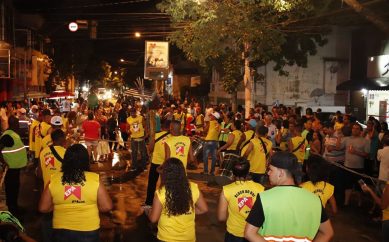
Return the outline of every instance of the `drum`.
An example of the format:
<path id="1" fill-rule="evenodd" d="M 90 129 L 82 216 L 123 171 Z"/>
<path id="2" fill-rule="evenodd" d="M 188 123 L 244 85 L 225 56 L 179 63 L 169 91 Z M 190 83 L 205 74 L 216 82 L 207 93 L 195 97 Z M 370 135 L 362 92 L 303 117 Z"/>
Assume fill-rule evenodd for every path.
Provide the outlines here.
<path id="1" fill-rule="evenodd" d="M 193 136 L 191 140 L 192 144 L 193 156 L 198 160 L 202 160 L 203 151 L 204 143 L 205 142 L 201 137 L 197 136 Z"/>
<path id="2" fill-rule="evenodd" d="M 233 176 L 233 171 L 232 171 L 234 164 L 241 158 L 238 155 L 230 153 L 225 153 L 227 154 L 224 154 L 223 160 L 220 171 L 220 176 L 226 177 L 232 180 Z"/>

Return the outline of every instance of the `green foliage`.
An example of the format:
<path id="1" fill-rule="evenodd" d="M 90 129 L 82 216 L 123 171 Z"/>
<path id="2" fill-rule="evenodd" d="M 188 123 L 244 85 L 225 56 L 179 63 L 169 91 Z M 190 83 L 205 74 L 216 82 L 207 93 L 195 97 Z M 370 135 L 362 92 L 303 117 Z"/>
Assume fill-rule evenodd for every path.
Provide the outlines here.
<path id="1" fill-rule="evenodd" d="M 171 16 L 172 26 L 175 30 L 170 36 L 170 41 L 183 50 L 189 60 L 195 61 L 204 66 L 217 63 L 223 65 L 225 87 L 226 91 L 230 93 L 236 89 L 236 83 L 243 79 L 240 70 L 243 65 L 241 53 L 245 52 L 251 62 L 252 67 L 263 65 L 271 61 L 275 62 L 274 69 L 282 75 L 288 74 L 283 70 L 286 65 L 296 65 L 306 67 L 308 56 L 316 54 L 316 47 L 325 44 L 322 35 L 327 29 L 322 26 L 309 26 L 300 24 L 300 20 L 313 16 L 328 6 L 328 0 L 215 0 L 164 0 L 156 7 Z"/>

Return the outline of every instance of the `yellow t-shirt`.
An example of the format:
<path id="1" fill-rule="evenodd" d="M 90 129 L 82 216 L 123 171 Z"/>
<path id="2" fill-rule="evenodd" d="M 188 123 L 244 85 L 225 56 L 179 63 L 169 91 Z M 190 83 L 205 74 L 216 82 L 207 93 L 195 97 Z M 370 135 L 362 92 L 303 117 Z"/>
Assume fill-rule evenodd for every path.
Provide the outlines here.
<path id="1" fill-rule="evenodd" d="M 46 147 L 41 151 L 40 158 L 40 167 L 41 167 L 44 184 L 44 189 L 49 182 L 52 175 L 57 172 L 60 172 L 62 165 L 62 163 L 56 159 L 51 150 L 50 147 Z M 60 146 L 54 146 L 54 148 L 60 157 L 63 158 L 66 150 L 64 147 Z"/>
<path id="2" fill-rule="evenodd" d="M 63 116 L 61 116 L 61 117 L 63 124 L 61 129 L 65 132 L 65 135 L 69 126 L 69 122 L 68 118 L 67 118 Z"/>
<path id="3" fill-rule="evenodd" d="M 279 149 L 280 147 L 280 150 L 284 151 L 288 151 L 288 142 L 286 141 L 281 141 L 280 144 Z M 287 136 L 289 131 L 288 130 L 287 128 L 282 128 L 281 131 L 281 135 L 282 137 L 286 137 Z"/>
<path id="4" fill-rule="evenodd" d="M 49 185 L 50 192 L 52 197 L 54 206 L 53 219 L 53 229 L 65 229 L 77 231 L 91 231 L 99 229 L 100 223 L 99 213 L 97 203 L 97 193 L 99 185 L 99 175 L 91 172 L 85 172 L 86 181 L 82 184 L 77 184 L 71 185 L 67 184 L 63 185 L 62 180 L 63 172 L 59 172 L 52 175 L 50 184 Z"/>
<path id="5" fill-rule="evenodd" d="M 40 124 L 35 127 L 35 131 L 34 136 L 35 134 L 34 150 L 35 154 L 35 158 L 39 158 L 42 146 L 42 139 L 46 136 L 48 131 L 51 127 L 51 125 L 50 125 L 45 122 L 41 122 Z"/>
<path id="6" fill-rule="evenodd" d="M 254 131 L 252 130 L 248 130 L 244 132 L 245 136 L 245 139 L 241 145 L 240 149 L 241 149 L 245 146 L 247 146 L 252 138 L 254 138 Z"/>
<path id="7" fill-rule="evenodd" d="M 131 138 L 133 139 L 140 138 L 144 137 L 145 133 L 144 132 L 143 121 L 143 117 L 140 115 L 138 115 L 134 118 L 131 116 L 127 118 L 127 122 L 130 127 L 131 134 Z"/>
<path id="8" fill-rule="evenodd" d="M 154 148 L 152 156 L 152 163 L 155 164 L 160 165 L 164 162 L 165 158 L 165 154 L 164 145 L 167 138 L 170 137 L 170 134 L 167 135 L 154 144 Z M 156 140 L 163 135 L 164 135 L 168 132 L 166 131 L 162 131 L 155 134 L 155 140 Z"/>
<path id="9" fill-rule="evenodd" d="M 250 170 L 248 170 L 252 173 L 259 174 L 265 174 L 266 172 L 266 161 L 267 163 L 265 152 L 262 144 L 258 137 L 254 137 L 250 142 L 253 144 L 253 148 L 249 155 L 247 159 L 249 160 L 250 164 Z M 267 150 L 268 155 L 272 148 L 272 142 L 266 138 L 261 137 L 261 138 L 264 143 Z M 242 149 L 241 154 L 242 155 L 247 151 L 248 145 Z"/>
<path id="10" fill-rule="evenodd" d="M 37 120 L 32 120 L 32 122 L 29 128 L 29 148 L 31 151 L 35 151 L 35 142 L 33 138 L 35 136 L 34 132 L 34 128 L 38 126 L 41 123 Z"/>
<path id="11" fill-rule="evenodd" d="M 158 231 L 157 238 L 162 241 L 171 242 L 176 241 L 174 242 L 183 241 L 188 242 L 192 242 L 196 241 L 195 228 L 195 213 L 193 209 L 184 214 L 176 216 L 168 216 L 165 205 L 166 201 L 166 191 L 164 187 L 157 190 L 156 194 L 163 207 L 161 215 L 158 222 Z M 193 208 L 198 200 L 200 192 L 197 184 L 190 182 L 190 187 L 192 194 L 193 204 Z"/>
<path id="12" fill-rule="evenodd" d="M 334 192 L 334 186 L 327 182 L 321 181 L 314 184 L 310 181 L 308 181 L 301 184 L 299 185 L 303 188 L 313 193 L 319 197 L 322 203 L 323 207 L 325 207 L 329 199 L 333 196 Z"/>
<path id="13" fill-rule="evenodd" d="M 223 187 L 223 193 L 225 197 L 228 202 L 228 212 L 227 227 L 227 231 L 235 236 L 240 237 L 244 237 L 244 232 L 246 221 L 245 221 L 251 210 L 256 200 L 258 193 L 264 191 L 264 187 L 260 184 L 256 183 L 252 181 L 237 181 Z"/>
<path id="14" fill-rule="evenodd" d="M 208 132 L 205 138 L 206 141 L 218 141 L 219 134 L 220 130 L 220 124 L 215 120 L 211 120 L 209 123 L 209 127 Z"/>
<path id="15" fill-rule="evenodd" d="M 51 145 L 52 143 L 51 134 L 49 134 L 45 136 L 41 141 L 41 148 L 42 150 L 47 147 Z"/>
<path id="16" fill-rule="evenodd" d="M 169 147 L 170 151 L 170 157 L 173 158 L 177 158 L 182 161 L 185 168 L 186 168 L 188 160 L 188 156 L 191 143 L 190 138 L 182 135 L 178 136 L 174 136 L 172 135 L 166 139 L 165 142 L 168 147 Z"/>
<path id="17" fill-rule="evenodd" d="M 240 148 L 238 147 L 237 146 L 241 137 L 243 133 L 239 130 L 235 130 L 233 131 L 232 132 L 233 136 L 234 134 L 234 139 L 232 144 L 226 149 L 228 150 L 236 150 Z"/>
<path id="18" fill-rule="evenodd" d="M 344 124 L 339 122 L 335 122 L 334 126 L 334 130 L 337 131 L 339 131 L 343 128 Z"/>
<path id="19" fill-rule="evenodd" d="M 382 220 L 385 221 L 385 220 L 389 220 L 389 205 L 386 209 L 382 210 L 383 214 Z M 387 181 L 387 187 L 389 185 L 389 181 Z"/>
<path id="20" fill-rule="evenodd" d="M 41 122 L 40 127 L 40 133 L 42 138 L 46 136 L 48 133 L 48 131 L 51 127 L 51 125 L 45 122 Z"/>
<path id="21" fill-rule="evenodd" d="M 300 144 L 301 142 L 305 142 L 292 154 L 295 154 L 299 162 L 301 163 L 304 161 L 305 153 L 306 148 L 308 144 L 307 140 L 300 136 L 296 136 L 296 137 L 291 138 L 291 141 L 293 145 L 292 150 L 292 151 L 297 148 Z"/>

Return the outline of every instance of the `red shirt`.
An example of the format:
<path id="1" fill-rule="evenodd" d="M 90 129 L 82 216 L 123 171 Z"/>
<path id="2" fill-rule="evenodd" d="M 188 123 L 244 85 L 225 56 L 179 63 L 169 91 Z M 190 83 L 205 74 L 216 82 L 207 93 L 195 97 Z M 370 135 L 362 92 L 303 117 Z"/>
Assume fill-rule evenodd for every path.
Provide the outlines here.
<path id="1" fill-rule="evenodd" d="M 85 136 L 85 140 L 96 140 L 100 138 L 99 135 L 100 127 L 101 127 L 99 123 L 97 121 L 93 120 L 85 120 L 82 125 L 82 129 L 84 130 Z"/>

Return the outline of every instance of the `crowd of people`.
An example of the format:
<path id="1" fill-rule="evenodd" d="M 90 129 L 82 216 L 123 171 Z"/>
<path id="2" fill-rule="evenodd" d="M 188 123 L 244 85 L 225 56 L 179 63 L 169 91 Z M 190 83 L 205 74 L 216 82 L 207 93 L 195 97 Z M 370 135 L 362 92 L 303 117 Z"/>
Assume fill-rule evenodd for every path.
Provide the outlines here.
<path id="1" fill-rule="evenodd" d="M 198 186 L 187 178 L 187 168 L 198 167 L 205 178 L 231 173 L 232 183 L 224 186 L 218 202 L 217 217 L 227 225 L 225 241 L 260 241 L 264 240 L 283 241 L 329 241 L 334 234 L 328 214 L 335 215 L 339 209 L 346 209 L 354 204 L 360 206 L 363 191 L 371 195 L 372 201 L 378 204 L 382 210 L 382 241 L 389 241 L 389 155 L 389 136 L 387 123 L 370 117 L 364 130 L 351 113 L 343 114 L 339 112 L 328 118 L 319 110 L 306 109 L 303 115 L 300 109 L 278 105 L 270 109 L 265 105 L 258 104 L 246 115 L 240 105 L 235 113 L 225 104 L 205 106 L 193 99 L 183 101 L 158 97 L 146 103 L 130 98 L 117 100 L 116 104 L 97 99 L 92 96 L 86 100 L 79 99 L 72 105 L 66 99 L 59 103 L 46 104 L 42 102 L 34 103 L 23 107 L 23 103 L 5 102 L 0 111 L 2 133 L 0 139 L 1 158 L 6 164 L 5 179 L 6 203 L 9 211 L 16 216 L 20 215 L 17 199 L 19 191 L 20 171 L 29 164 L 38 167 L 37 176 L 42 178 L 42 194 L 38 209 L 44 213 L 42 232 L 45 241 L 82 241 L 99 241 L 99 213 L 112 210 L 112 202 L 97 174 L 90 171 L 90 164 L 107 160 L 114 150 L 128 150 L 132 153 L 128 172 L 143 172 L 149 168 L 146 198 L 141 208 L 153 223 L 158 223 L 158 239 L 162 241 L 195 241 L 195 215 L 208 212 L 207 204 Z M 367 185 L 361 181 L 361 177 L 369 177 L 376 183 Z M 162 184 L 156 188 L 159 178 Z"/>

